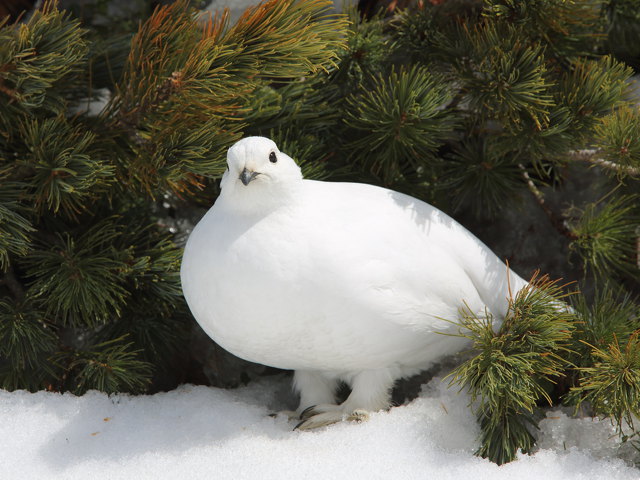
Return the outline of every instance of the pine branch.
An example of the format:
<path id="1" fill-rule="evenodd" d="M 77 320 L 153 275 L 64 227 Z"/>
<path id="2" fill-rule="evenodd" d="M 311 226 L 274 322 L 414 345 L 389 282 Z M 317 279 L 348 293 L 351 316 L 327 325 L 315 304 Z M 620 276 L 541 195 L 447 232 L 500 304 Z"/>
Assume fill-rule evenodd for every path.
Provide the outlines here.
<path id="1" fill-rule="evenodd" d="M 575 295 L 572 299 L 572 306 L 580 320 L 574 336 L 572 350 L 576 352 L 574 363 L 579 367 L 588 367 L 596 364 L 592 352 L 594 347 L 603 348 L 614 343 L 618 339 L 628 339 L 638 327 L 640 319 L 640 306 L 635 303 L 630 295 L 622 293 L 619 286 L 605 284 L 597 289 L 593 300 L 589 303 L 584 295 Z"/>
<path id="2" fill-rule="evenodd" d="M 29 250 L 31 241 L 30 236 L 35 229 L 29 220 L 30 208 L 26 203 L 31 199 L 27 192 L 29 184 L 22 182 L 9 181 L 8 177 L 12 176 L 11 170 L 7 169 L 5 175 L 0 170 L 0 181 L 3 185 L 0 189 L 0 271 L 10 269 L 10 255 L 15 255 L 19 257 L 26 255 Z"/>
<path id="3" fill-rule="evenodd" d="M 258 72 L 263 78 L 284 79 L 307 75 L 324 71 L 337 66 L 337 51 L 345 47 L 345 33 L 348 22 L 344 16 L 332 13 L 333 2 L 325 0 L 267 0 L 260 4 L 246 9 L 238 21 L 223 37 L 224 41 L 242 46 L 242 55 L 257 61 Z"/>
<path id="4" fill-rule="evenodd" d="M 94 225 L 84 233 L 70 232 L 56 234 L 52 243 L 39 239 L 32 253 L 24 259 L 28 274 L 32 279 L 30 290 L 33 297 L 44 301 L 48 313 L 57 317 L 59 322 L 65 325 L 77 326 L 81 325 L 96 326 L 120 315 L 122 307 L 130 292 L 124 286 L 124 274 L 128 268 L 125 262 L 126 253 L 116 248 L 113 242 L 122 234 L 113 217 L 108 217 Z"/>
<path id="5" fill-rule="evenodd" d="M 372 81 L 372 91 L 365 91 L 347 98 L 344 123 L 351 129 L 350 141 L 346 145 L 353 155 L 364 163 L 365 168 L 381 179 L 387 186 L 402 177 L 403 170 L 414 170 L 427 168 L 437 161 L 436 150 L 450 136 L 455 120 L 449 113 L 442 108 L 448 102 L 450 95 L 449 87 L 423 67 L 412 67 L 408 69 L 393 70 L 390 75 L 379 74 Z"/>
<path id="6" fill-rule="evenodd" d="M 536 129 L 541 129 L 549 123 L 549 114 L 554 105 L 543 47 L 535 42 L 521 42 L 523 32 L 516 27 L 509 24 L 497 24 L 487 23 L 461 29 L 460 41 L 465 43 L 462 49 L 468 53 L 458 59 L 454 58 L 452 66 L 461 83 L 462 90 L 466 93 L 470 108 L 484 118 L 492 117 L 498 120 L 505 129 L 513 130 L 530 121 Z"/>
<path id="7" fill-rule="evenodd" d="M 556 230 L 569 239 L 576 239 L 577 235 L 569 226 L 567 220 L 557 216 L 546 203 L 544 195 L 537 187 L 529 175 L 523 164 L 519 163 L 518 166 L 530 192 L 534 197 L 536 201 L 545 213 Z"/>
<path id="8" fill-rule="evenodd" d="M 541 400 L 552 401 L 544 387 L 562 376 L 569 365 L 566 359 L 575 317 L 563 301 L 568 294 L 564 294 L 557 281 L 551 281 L 546 277 L 538 277 L 536 272 L 527 286 L 510 299 L 508 311 L 502 324 L 497 327 L 491 314 L 480 317 L 466 308 L 461 311 L 460 336 L 470 339 L 477 355 L 456 368 L 450 375 L 452 383 L 469 390 L 472 402 L 478 401 L 478 415 L 481 425 L 481 446 L 476 453 L 500 464 L 513 460 L 518 450 L 529 451 L 535 442 L 527 426 L 533 424 L 532 415 L 537 402 Z"/>
<path id="9" fill-rule="evenodd" d="M 87 130 L 81 125 L 73 124 L 63 115 L 51 118 L 27 120 L 21 123 L 19 130 L 24 142 L 24 147 L 27 151 L 19 163 L 27 169 L 30 174 L 24 181 L 28 181 L 32 184 L 35 209 L 41 213 L 48 211 L 55 213 L 61 211 L 71 218 L 90 207 L 95 199 L 107 189 L 113 181 L 114 168 L 102 159 L 103 155 L 94 146 L 96 134 Z"/>
<path id="10" fill-rule="evenodd" d="M 60 352 L 54 358 L 54 362 L 65 366 L 67 378 L 71 381 L 68 388 L 76 394 L 83 394 L 92 388 L 108 393 L 127 391 L 134 393 L 144 392 L 149 386 L 152 370 L 152 365 L 138 358 L 139 352 L 131 350 L 131 343 L 123 343 L 124 338 L 117 338 L 93 346 L 88 349 L 68 352 Z"/>
<path id="11" fill-rule="evenodd" d="M 625 97 L 633 71 L 624 64 L 607 56 L 597 60 L 585 59 L 578 59 L 572 62 L 571 68 L 561 75 L 558 82 L 559 91 L 556 95 L 558 104 L 568 109 L 571 114 L 571 127 L 574 139 L 583 144 L 592 141 L 594 131 L 600 127 L 604 119 L 615 109 L 626 103 Z"/>
<path id="12" fill-rule="evenodd" d="M 398 44 L 400 51 L 408 52 L 417 63 L 436 65 L 440 61 L 448 63 L 459 61 L 464 62 L 470 51 L 463 46 L 460 37 L 465 29 L 480 22 L 484 2 L 477 0 L 467 0 L 465 1 L 427 2 L 417 8 L 407 8 L 400 12 L 391 22 L 392 32 Z"/>
<path id="13" fill-rule="evenodd" d="M 57 338 L 53 330 L 44 320 L 46 316 L 35 307 L 38 303 L 31 300 L 27 302 L 16 300 L 12 301 L 0 297 L 0 357 L 7 361 L 15 372 L 23 372 L 40 369 L 46 372 L 50 372 L 45 357 L 51 354 L 56 349 Z M 0 375 L 0 384 L 6 384 L 11 375 L 6 371 L 4 375 Z M 42 388 L 44 385 L 39 385 L 35 388 Z"/>
<path id="14" fill-rule="evenodd" d="M 365 21 L 360 16 L 359 12 L 354 8 L 349 10 L 349 18 L 350 24 L 347 34 L 347 44 L 345 49 L 340 51 L 340 57 L 338 68 L 333 70 L 331 82 L 341 90 L 345 95 L 354 92 L 363 85 L 368 83 L 378 72 L 388 70 L 390 57 L 397 47 L 395 43 L 385 32 L 385 23 L 382 17 L 378 15 Z"/>
<path id="15" fill-rule="evenodd" d="M 592 349 L 591 354 L 597 359 L 593 366 L 580 368 L 580 385 L 574 389 L 572 393 L 582 395 L 581 402 L 586 401 L 590 402 L 596 413 L 610 417 L 615 420 L 620 434 L 623 435 L 629 428 L 634 429 L 634 419 L 640 418 L 640 348 L 639 333 L 635 331 L 621 347 L 618 338 L 606 347 L 588 346 Z"/>
<path id="16" fill-rule="evenodd" d="M 268 1 L 248 9 L 234 25 L 230 27 L 227 13 L 211 19 L 203 27 L 195 22 L 187 1 L 183 0 L 157 9 L 134 37 L 124 76 L 104 116 L 113 129 L 123 131 L 134 154 L 129 162 L 118 159 L 122 183 L 141 188 L 152 196 L 159 190 L 169 189 L 180 196 L 202 187 L 204 177 L 218 178 L 225 169 L 224 150 L 239 138 L 255 91 L 266 82 L 286 81 L 335 68 L 338 50 L 344 45 L 345 18 L 329 15 L 330 2 L 323 0 L 293 1 Z"/>
<path id="17" fill-rule="evenodd" d="M 124 129 L 132 142 L 139 145 L 146 143 L 145 139 L 139 135 L 138 130 L 140 123 L 144 116 L 155 109 L 164 102 L 168 100 L 174 92 L 178 89 L 182 82 L 183 73 L 179 71 L 174 71 L 160 83 L 152 93 L 150 93 L 143 103 L 130 110 L 121 109 L 115 119 L 114 125 Z"/>
<path id="18" fill-rule="evenodd" d="M 123 312 L 122 316 L 114 322 L 111 322 L 98 332 L 97 338 L 107 341 L 114 338 L 126 337 L 131 343 L 131 348 L 138 350 L 139 359 L 150 362 L 159 367 L 165 367 L 170 363 L 176 352 L 189 347 L 188 341 L 192 325 L 192 318 L 188 313 L 186 307 L 180 300 L 176 300 L 174 305 L 170 305 L 164 302 L 156 302 L 149 290 L 143 290 L 133 295 L 132 299 L 127 302 L 127 308 Z"/>
<path id="19" fill-rule="evenodd" d="M 609 278 L 614 271 L 637 279 L 640 274 L 640 270 L 637 266 L 637 229 L 640 222 L 640 214 L 637 201 L 638 197 L 634 195 L 619 195 L 604 203 L 604 199 L 586 205 L 584 209 L 573 208 L 568 212 L 578 217 L 573 223 L 572 228 L 576 236 L 569 245 L 570 251 L 577 253 L 585 266 L 585 270 L 591 270 L 597 279 Z"/>
<path id="20" fill-rule="evenodd" d="M 640 176 L 640 168 L 636 168 L 628 166 L 623 166 L 615 163 L 611 161 L 598 158 L 593 158 L 591 161 L 595 164 L 602 167 L 619 172 L 625 172 L 630 175 L 635 176 Z"/>
<path id="21" fill-rule="evenodd" d="M 500 152 L 491 138 L 479 136 L 473 136 L 456 143 L 452 146 L 453 152 L 446 156 L 446 160 L 442 166 L 442 174 L 438 176 L 438 183 L 436 187 L 444 192 L 453 199 L 452 203 L 457 208 L 464 206 L 469 207 L 478 218 L 496 215 L 504 206 L 514 199 L 523 186 L 519 176 L 519 167 L 513 163 L 512 155 Z"/>
<path id="22" fill-rule="evenodd" d="M 493 21 L 520 25 L 530 41 L 539 42 L 557 58 L 562 59 L 592 54 L 594 42 L 603 37 L 599 17 L 600 3 L 592 0 L 573 2 L 568 2 L 564 0 L 537 0 L 524 2 L 519 0 L 489 0 L 484 3 L 484 14 Z"/>
<path id="23" fill-rule="evenodd" d="M 79 28 L 79 21 L 71 19 L 69 15 L 58 11 L 54 2 L 48 0 L 40 9 L 35 11 L 25 24 L 6 25 L 6 22 L 0 23 L 0 43 L 2 50 L 0 57 L 0 98 L 4 97 L 0 104 L 0 124 L 11 130 L 5 122 L 17 115 L 33 112 L 39 109 L 56 113 L 62 112 L 67 104 L 62 90 L 66 90 L 77 81 L 77 75 L 86 60 L 87 46 L 84 37 L 84 31 Z"/>
<path id="24" fill-rule="evenodd" d="M 632 176 L 640 176 L 640 167 L 635 167 L 628 165 L 622 165 L 603 158 L 601 156 L 603 152 L 601 149 L 582 149 L 580 150 L 573 150 L 568 153 L 571 158 L 577 161 L 582 161 L 592 163 L 603 168 L 615 171 L 617 173 L 623 172 Z"/>

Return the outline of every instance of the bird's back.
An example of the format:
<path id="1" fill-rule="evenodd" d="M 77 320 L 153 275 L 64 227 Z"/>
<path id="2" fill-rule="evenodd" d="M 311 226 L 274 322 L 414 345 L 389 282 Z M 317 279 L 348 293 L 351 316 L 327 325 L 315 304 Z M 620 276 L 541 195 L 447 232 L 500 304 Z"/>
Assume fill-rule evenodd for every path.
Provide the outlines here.
<path id="1" fill-rule="evenodd" d="M 528 283 L 514 273 L 483 243 L 456 221 L 435 207 L 412 197 L 391 190 L 364 184 L 305 181 L 307 197 L 305 210 L 319 211 L 318 217 L 327 221 L 325 228 L 344 232 L 334 235 L 337 241 L 332 251 L 346 260 L 359 255 L 364 262 L 374 262 L 385 271 L 381 272 L 380 281 L 386 276 L 389 282 L 395 281 L 415 291 L 416 296 L 433 291 L 447 303 L 459 305 L 461 292 L 467 302 L 472 301 L 474 291 L 481 303 L 500 318 L 507 311 L 509 291 L 514 294 Z"/>

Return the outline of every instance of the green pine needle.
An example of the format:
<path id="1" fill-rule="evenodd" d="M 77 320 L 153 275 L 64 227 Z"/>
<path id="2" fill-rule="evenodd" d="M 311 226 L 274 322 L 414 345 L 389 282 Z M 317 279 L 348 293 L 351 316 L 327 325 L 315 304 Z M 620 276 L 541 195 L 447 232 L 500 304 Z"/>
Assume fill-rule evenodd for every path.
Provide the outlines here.
<path id="1" fill-rule="evenodd" d="M 628 339 L 640 324 L 640 308 L 633 300 L 629 294 L 620 293 L 620 287 L 606 284 L 598 289 L 592 301 L 588 302 L 584 295 L 577 295 L 573 296 L 572 306 L 580 320 L 577 324 L 573 342 L 573 349 L 577 354 L 574 363 L 581 367 L 593 365 L 595 361 L 591 355 L 593 347 L 604 348 L 613 343 L 618 339 Z"/>
<path id="2" fill-rule="evenodd" d="M 89 349 L 72 352 L 60 352 L 54 359 L 58 364 L 63 365 L 68 372 L 66 376 L 71 378 L 69 389 L 78 395 L 93 389 L 107 393 L 127 392 L 136 393 L 142 393 L 148 388 L 152 373 L 152 365 L 139 359 L 139 352 L 130 349 L 132 343 L 123 343 L 124 338 L 117 338 L 112 340 L 95 345 Z"/>
<path id="3" fill-rule="evenodd" d="M 538 427 L 532 417 L 528 412 L 519 412 L 517 415 L 509 412 L 500 417 L 492 411 L 479 411 L 478 415 L 481 429 L 480 439 L 480 446 L 475 454 L 483 458 L 487 458 L 499 465 L 513 461 L 519 452 L 527 453 L 531 451 L 535 444 L 535 439 L 530 430 Z"/>
<path id="4" fill-rule="evenodd" d="M 581 402 L 589 402 L 596 413 L 614 419 L 621 434 L 629 428 L 634 429 L 634 419 L 640 418 L 640 347 L 639 332 L 635 332 L 625 341 L 621 347 L 617 338 L 608 346 L 600 347 L 589 345 L 592 349 L 591 354 L 596 360 L 593 366 L 580 368 L 580 385 L 574 389 L 574 393 L 581 395 Z"/>
<path id="5" fill-rule="evenodd" d="M 591 54 L 594 42 L 601 36 L 599 21 L 599 12 L 602 2 L 595 0 L 487 0 L 484 3 L 486 16 L 491 19 L 518 26 L 530 38 L 534 41 L 539 42 L 555 56 L 560 58 Z"/>
<path id="6" fill-rule="evenodd" d="M 552 403 L 545 387 L 563 375 L 568 366 L 566 358 L 574 322 L 574 315 L 563 301 L 566 296 L 558 282 L 535 274 L 528 285 L 510 299 L 508 312 L 502 324 L 495 326 L 492 314 L 479 317 L 468 309 L 461 311 L 460 336 L 470 339 L 477 355 L 463 363 L 450 374 L 451 382 L 469 390 L 472 403 L 476 403 L 481 425 L 481 445 L 477 453 L 497 463 L 502 463 L 513 460 L 518 450 L 529 452 L 533 444 L 533 438 L 527 426 L 532 424 L 531 416 L 538 401 L 542 400 Z"/>
<path id="7" fill-rule="evenodd" d="M 248 8 L 237 22 L 221 38 L 222 42 L 239 46 L 243 52 L 239 56 L 248 57 L 254 61 L 262 78 L 287 79 L 319 72 L 336 66 L 338 51 L 344 48 L 346 30 L 348 22 L 345 16 L 332 13 L 333 2 L 326 0 L 268 0 L 259 5 Z"/>
<path id="8" fill-rule="evenodd" d="M 112 218 L 108 218 L 94 226 L 82 235 L 75 237 L 68 233 L 58 234 L 53 242 L 40 242 L 25 260 L 29 275 L 33 279 L 30 288 L 33 296 L 45 302 L 48 313 L 57 316 L 64 325 L 86 325 L 95 326 L 119 315 L 124 301 L 129 293 L 124 287 L 123 274 L 128 268 L 125 262 L 125 253 L 115 248 L 113 243 L 120 233 Z"/>
<path id="9" fill-rule="evenodd" d="M 398 47 L 398 52 L 407 53 L 418 63 L 427 64 L 437 68 L 438 62 L 453 63 L 469 55 L 470 51 L 466 42 L 460 40 L 466 27 L 478 23 L 481 19 L 482 1 L 474 0 L 462 0 L 464 1 L 426 2 L 419 8 L 408 8 L 400 12 L 395 18 L 391 20 L 392 32 Z"/>
<path id="10" fill-rule="evenodd" d="M 524 40 L 522 32 L 509 24 L 498 26 L 491 23 L 479 27 L 465 29 L 462 33 L 469 55 L 455 62 L 454 66 L 463 83 L 462 88 L 468 97 L 471 108 L 483 116 L 493 115 L 509 130 L 518 129 L 524 121 L 532 121 L 539 130 L 549 122 L 549 114 L 553 104 L 543 47 L 537 43 Z"/>
<path id="11" fill-rule="evenodd" d="M 585 267 L 585 271 L 593 272 L 598 278 L 607 278 L 612 271 L 635 277 L 640 274 L 636 261 L 636 230 L 640 222 L 637 196 L 620 195 L 605 203 L 601 201 L 588 204 L 584 210 L 573 209 L 570 214 L 577 212 L 581 216 L 574 222 L 573 229 L 577 238 L 571 242 L 570 248 L 582 261 Z"/>
<path id="12" fill-rule="evenodd" d="M 144 23 L 132 41 L 132 47 L 123 79 L 117 84 L 117 91 L 104 115 L 113 127 L 123 133 L 135 155 L 129 159 L 116 158 L 122 182 L 152 195 L 159 190 L 168 189 L 181 196 L 195 191 L 203 186 L 205 177 L 218 178 L 225 170 L 224 151 L 239 138 L 254 98 L 267 83 L 275 81 L 289 82 L 299 78 L 328 71 L 336 66 L 339 50 L 343 48 L 347 22 L 343 16 L 330 15 L 331 2 L 324 0 L 293 1 L 268 1 L 248 9 L 234 25 L 230 25 L 227 12 L 202 25 L 196 23 L 187 1 L 183 0 L 160 8 Z"/>
<path id="13" fill-rule="evenodd" d="M 295 129 L 299 132 L 308 132 L 327 131 L 329 127 L 334 126 L 338 116 L 338 109 L 334 102 L 339 98 L 336 86 L 329 83 L 328 77 L 322 74 L 317 76 L 293 81 L 276 89 L 272 86 L 264 85 L 258 88 L 250 98 L 248 105 L 251 111 L 246 117 L 248 125 L 245 130 L 245 135 L 267 134 L 273 130 L 284 130 Z"/>
<path id="14" fill-rule="evenodd" d="M 151 362 L 155 365 L 166 367 L 172 360 L 180 348 L 189 348 L 186 343 L 189 338 L 189 333 L 192 326 L 190 317 L 184 307 L 181 311 L 178 307 L 168 311 L 163 311 L 155 304 L 142 295 L 138 296 L 127 304 L 127 309 L 117 321 L 109 323 L 105 328 L 99 331 L 98 338 L 107 339 L 126 337 L 131 343 L 131 347 L 137 351 L 140 359 Z"/>
<path id="15" fill-rule="evenodd" d="M 366 20 L 362 19 L 359 12 L 354 8 L 350 8 L 349 13 L 350 27 L 347 34 L 348 41 L 346 49 L 340 51 L 340 60 L 337 68 L 333 72 L 333 82 L 338 85 L 345 93 L 357 89 L 359 85 L 365 83 L 378 72 L 386 70 L 389 59 L 389 54 L 397 47 L 384 30 L 385 24 L 380 15 L 375 16 Z"/>
<path id="16" fill-rule="evenodd" d="M 0 271 L 6 270 L 9 267 L 11 255 L 24 256 L 29 250 L 31 241 L 30 234 L 35 230 L 28 218 L 29 210 L 20 200 L 26 196 L 27 185 L 23 183 L 5 181 L 0 173 L 0 179 L 2 182 L 2 188 L 0 188 Z"/>
<path id="17" fill-rule="evenodd" d="M 57 345 L 57 337 L 54 331 L 46 320 L 46 316 L 43 312 L 33 308 L 33 304 L 37 304 L 33 299 L 23 302 L 14 302 L 7 298 L 0 298 L 0 357 L 4 357 L 9 361 L 13 368 L 19 370 L 36 369 L 42 366 L 43 357 L 53 352 Z"/>
<path id="18" fill-rule="evenodd" d="M 345 123 L 349 126 L 355 139 L 348 144 L 348 148 L 364 163 L 366 168 L 387 183 L 392 183 L 405 168 L 418 169 L 429 165 L 434 162 L 436 149 L 450 136 L 454 123 L 452 118 L 443 108 L 450 99 L 449 87 L 444 80 L 433 75 L 425 68 L 415 66 L 408 69 L 393 70 L 389 75 L 380 74 L 372 80 L 374 90 L 347 97 Z"/>
<path id="19" fill-rule="evenodd" d="M 45 2 L 44 8 L 34 11 L 27 21 L 10 25 L 0 22 L 0 97 L 0 125 L 11 131 L 11 124 L 6 122 L 17 114 L 22 114 L 42 109 L 49 112 L 62 113 L 66 105 L 65 96 L 63 90 L 68 88 L 84 65 L 88 50 L 84 37 L 84 31 L 80 29 L 78 20 L 72 20 L 69 14 L 57 10 L 53 2 Z"/>
<path id="20" fill-rule="evenodd" d="M 453 153 L 448 156 L 443 164 L 441 180 L 437 187 L 453 195 L 455 207 L 468 206 L 476 216 L 493 216 L 506 205 L 510 205 L 516 197 L 521 187 L 521 182 L 518 176 L 519 168 L 513 161 L 512 155 L 501 154 L 493 144 L 483 138 L 471 137 L 461 142 L 453 147 Z"/>
<path id="21" fill-rule="evenodd" d="M 572 115 L 572 129 L 581 135 L 579 137 L 583 142 L 588 140 L 595 126 L 599 124 L 601 118 L 609 113 L 616 107 L 622 104 L 628 88 L 629 80 L 633 73 L 631 69 L 622 63 L 608 56 L 598 60 L 582 59 L 574 61 L 571 69 L 561 77 L 559 84 L 559 91 L 556 96 L 559 104 L 568 108 Z"/>
<path id="22" fill-rule="evenodd" d="M 597 145 L 602 151 L 603 158 L 614 164 L 617 168 L 611 170 L 621 177 L 634 172 L 636 177 L 640 175 L 640 114 L 637 107 L 626 106 L 616 110 L 609 115 L 603 118 L 595 128 L 597 139 Z"/>
<path id="23" fill-rule="evenodd" d="M 33 200 L 39 213 L 50 211 L 55 214 L 61 211 L 71 217 L 88 208 L 96 197 L 106 189 L 113 180 L 114 170 L 111 166 L 101 160 L 99 155 L 91 145 L 96 135 L 70 123 L 62 116 L 39 120 L 27 121 L 21 130 L 27 152 L 24 159 L 20 163 L 33 174 L 30 179 L 35 188 Z"/>

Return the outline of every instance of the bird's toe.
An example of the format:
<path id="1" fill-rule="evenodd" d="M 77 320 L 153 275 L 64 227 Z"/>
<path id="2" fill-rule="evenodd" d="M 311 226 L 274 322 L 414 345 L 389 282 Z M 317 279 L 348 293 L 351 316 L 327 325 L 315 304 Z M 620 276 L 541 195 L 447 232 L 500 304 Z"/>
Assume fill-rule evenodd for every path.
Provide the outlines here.
<path id="1" fill-rule="evenodd" d="M 300 413 L 299 418 L 299 419 L 304 421 L 305 420 L 310 417 L 318 413 L 315 409 L 316 405 L 314 405 L 305 409 Z"/>
<path id="2" fill-rule="evenodd" d="M 357 409 L 350 413 L 351 414 L 346 417 L 346 420 L 350 421 L 354 421 L 359 423 L 365 421 L 369 420 L 369 412 L 365 410 L 361 409 Z"/>
<path id="3" fill-rule="evenodd" d="M 311 430 L 319 428 L 343 421 L 343 415 L 338 412 L 324 412 L 307 417 L 296 425 L 293 430 Z"/>
<path id="4" fill-rule="evenodd" d="M 309 418 L 323 413 L 336 412 L 342 412 L 342 408 L 338 405 L 332 404 L 320 404 L 316 405 L 313 405 L 305 409 L 301 412 L 299 416 L 300 420 L 305 420 Z"/>
<path id="5" fill-rule="evenodd" d="M 310 407 L 304 410 L 300 416 L 301 421 L 294 427 L 294 430 L 311 430 L 319 428 L 344 421 L 351 421 L 360 422 L 368 420 L 370 414 L 366 411 L 361 409 L 357 409 L 350 412 L 346 412 L 337 405 L 320 405 Z M 328 409 L 325 407 L 334 407 Z"/>

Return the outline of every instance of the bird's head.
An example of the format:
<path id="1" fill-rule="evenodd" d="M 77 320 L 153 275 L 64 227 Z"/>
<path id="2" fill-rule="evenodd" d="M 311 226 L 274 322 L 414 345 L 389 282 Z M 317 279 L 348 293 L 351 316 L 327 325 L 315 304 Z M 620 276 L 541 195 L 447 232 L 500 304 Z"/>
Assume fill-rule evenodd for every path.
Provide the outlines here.
<path id="1" fill-rule="evenodd" d="M 299 185 L 302 179 L 301 171 L 297 164 L 287 155 L 279 150 L 274 141 L 264 137 L 246 137 L 239 141 L 229 148 L 227 155 L 227 169 L 221 181 L 222 196 L 233 200 L 234 204 L 244 210 L 264 207 L 270 204 L 286 201 L 286 196 Z"/>

